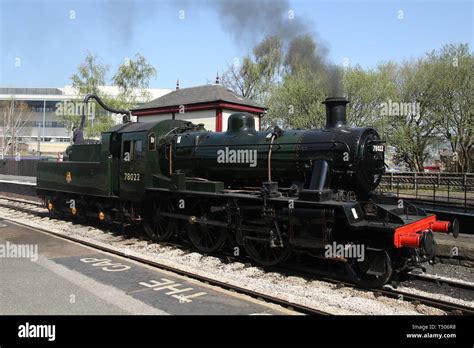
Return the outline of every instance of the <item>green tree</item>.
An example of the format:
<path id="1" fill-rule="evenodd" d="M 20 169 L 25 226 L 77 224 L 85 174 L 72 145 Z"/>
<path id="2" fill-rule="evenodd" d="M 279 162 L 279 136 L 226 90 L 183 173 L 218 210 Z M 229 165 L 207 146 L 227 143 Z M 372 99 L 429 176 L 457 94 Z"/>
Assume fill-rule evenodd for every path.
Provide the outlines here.
<path id="1" fill-rule="evenodd" d="M 387 119 L 381 115 L 381 108 L 383 104 L 395 99 L 397 94 L 397 87 L 395 81 L 397 66 L 392 63 L 380 64 L 376 69 L 365 70 L 359 66 L 351 67 L 344 70 L 342 82 L 346 97 L 350 102 L 347 107 L 348 124 L 355 126 L 372 126 L 379 130 L 380 135 L 384 138 L 386 137 L 386 131 Z"/>
<path id="2" fill-rule="evenodd" d="M 271 95 L 268 100 L 268 115 L 266 123 L 278 124 L 286 128 L 319 128 L 325 125 L 325 109 L 322 102 L 329 94 L 331 78 L 335 76 L 339 69 L 331 69 L 324 63 L 324 48 L 317 46 L 311 35 L 302 35 L 293 39 L 286 48 L 281 64 L 280 72 L 281 76 L 277 83 L 271 91 Z"/>
<path id="3" fill-rule="evenodd" d="M 80 94 L 84 95 L 90 93 L 100 95 L 99 86 L 102 86 L 106 84 L 107 77 L 107 73 L 110 67 L 100 62 L 98 56 L 88 52 L 85 58 L 84 62 L 79 65 L 76 73 L 71 76 L 72 83 L 73 87 L 77 88 Z"/>
<path id="4" fill-rule="evenodd" d="M 105 100 L 108 99 L 106 95 L 100 91 L 99 86 L 106 86 L 107 76 L 109 66 L 100 62 L 100 60 L 98 56 L 88 52 L 83 63 L 78 66 L 77 72 L 71 76 L 72 86 L 77 89 L 79 96 L 74 102 L 77 103 L 82 103 L 83 97 L 87 94 L 91 93 L 97 95 Z M 94 115 L 90 115 L 87 115 L 84 131 L 85 138 L 91 138 L 99 136 L 99 134 L 114 125 L 114 121 L 108 113 L 104 110 L 94 101 L 89 101 L 94 104 Z M 62 112 L 56 116 L 66 123 L 70 127 L 80 125 L 82 115 L 69 112 L 66 106 Z M 88 118 L 94 116 L 93 120 Z"/>
<path id="5" fill-rule="evenodd" d="M 127 60 L 124 64 L 120 65 L 112 80 L 120 89 L 120 94 L 114 98 L 102 92 L 99 87 L 107 84 L 107 74 L 110 67 L 102 63 L 98 57 L 89 52 L 86 56 L 84 62 L 79 65 L 76 73 L 71 76 L 73 87 L 77 89 L 80 97 L 74 102 L 81 103 L 85 94 L 92 93 L 98 95 L 106 104 L 114 108 L 129 109 L 141 102 L 149 100 L 151 97 L 145 89 L 149 86 L 149 81 L 151 77 L 156 75 L 156 69 L 151 66 L 142 55 L 136 54 L 135 59 Z M 92 100 L 88 103 L 93 103 L 95 117 L 86 121 L 84 132 L 87 138 L 99 136 L 104 131 L 108 129 L 117 122 L 112 115 Z M 71 126 L 80 124 L 81 115 L 68 112 L 63 112 L 58 114 L 58 118 L 64 121 Z M 62 110 L 69 110 L 65 106 Z"/>
<path id="6" fill-rule="evenodd" d="M 400 109 L 398 113 L 391 112 L 389 115 L 390 122 L 388 122 L 388 142 L 396 148 L 396 153 L 395 158 L 407 164 L 411 170 L 419 171 L 423 171 L 424 164 L 430 155 L 428 151 L 440 141 L 437 129 L 439 122 L 433 110 L 431 93 L 429 92 L 431 80 L 429 76 L 429 64 L 422 59 L 404 63 L 398 68 L 397 79 L 398 98 L 392 102 Z M 403 106 L 410 105 L 410 109 Z"/>
<path id="7" fill-rule="evenodd" d="M 322 102 L 326 96 L 326 92 L 324 86 L 325 81 L 322 76 L 316 74 L 308 69 L 301 69 L 285 76 L 283 81 L 273 92 L 269 100 L 269 107 L 267 123 L 276 124 L 286 128 L 321 128 L 325 123 L 325 110 Z"/>
<path id="8" fill-rule="evenodd" d="M 149 86 L 150 78 L 156 76 L 157 72 L 155 68 L 149 64 L 145 58 L 140 54 L 136 54 L 134 59 L 127 59 L 125 63 L 121 64 L 113 78 L 114 84 L 119 87 L 120 93 L 115 103 L 111 102 L 117 107 L 120 107 L 124 109 L 129 109 L 140 102 L 147 101 L 152 97 L 146 90 Z"/>
<path id="9" fill-rule="evenodd" d="M 327 68 L 323 58 L 325 55 L 326 49 L 322 46 L 318 46 L 311 35 L 305 34 L 294 38 L 289 44 L 284 59 L 283 64 L 286 74 L 295 74 L 303 70 L 308 70 L 315 72 L 324 73 Z"/>
<path id="10" fill-rule="evenodd" d="M 457 170 L 463 172 L 470 172 L 474 169 L 472 157 L 474 150 L 474 57 L 467 44 L 452 45 L 444 45 L 440 50 L 430 52 L 425 59 L 428 68 L 427 74 L 429 78 L 428 90 L 432 109 L 439 122 L 437 128 L 441 136 L 446 140 L 455 156 L 452 157 L 457 165 Z"/>

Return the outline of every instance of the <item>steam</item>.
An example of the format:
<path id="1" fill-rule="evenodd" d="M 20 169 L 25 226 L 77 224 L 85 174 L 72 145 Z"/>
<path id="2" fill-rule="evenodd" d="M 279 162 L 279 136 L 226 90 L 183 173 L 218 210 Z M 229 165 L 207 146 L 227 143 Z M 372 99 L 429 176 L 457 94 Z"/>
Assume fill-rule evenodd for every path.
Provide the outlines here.
<path id="1" fill-rule="evenodd" d="M 342 76 L 343 72 L 341 67 L 336 65 L 331 65 L 328 69 L 328 92 L 331 94 L 329 95 L 334 97 L 338 96 L 343 96 L 343 91 Z"/>
<path id="2" fill-rule="evenodd" d="M 135 33 L 135 23 L 141 20 L 148 20 L 155 8 L 155 2 L 146 0 L 102 0 L 97 2 L 99 10 L 101 11 L 104 22 L 104 29 L 110 32 L 114 39 L 126 47 L 132 43 Z"/>
<path id="3" fill-rule="evenodd" d="M 266 36 L 278 36 L 285 43 L 289 42 L 300 35 L 308 32 L 309 23 L 305 22 L 303 18 L 296 16 L 286 0 L 224 0 L 218 1 L 208 0 L 209 7 L 216 9 L 224 29 L 230 33 L 238 41 L 254 42 Z"/>
<path id="4" fill-rule="evenodd" d="M 303 65 L 317 75 L 321 76 L 325 79 L 327 93 L 333 96 L 342 96 L 342 73 L 339 67 L 329 64 L 327 57 L 328 49 L 316 33 L 311 30 L 311 22 L 303 17 L 296 15 L 291 8 L 288 0 L 207 0 L 208 6 L 216 10 L 224 30 L 230 33 L 237 42 L 247 42 L 255 43 L 265 37 L 274 36 L 279 38 L 286 49 L 284 64 L 291 69 Z"/>
<path id="5" fill-rule="evenodd" d="M 104 27 L 113 35 L 113 39 L 126 46 L 131 43 L 135 35 L 136 23 L 153 18 L 153 12 L 162 6 L 171 5 L 172 8 L 187 9 L 191 7 L 195 9 L 210 9 L 216 12 L 222 28 L 232 36 L 236 42 L 254 45 L 265 37 L 274 36 L 280 39 L 285 50 L 284 64 L 291 69 L 303 64 L 315 74 L 324 78 L 327 83 L 327 93 L 334 96 L 342 94 L 341 69 L 328 63 L 327 54 L 328 48 L 312 29 L 311 21 L 295 13 L 288 0 L 205 0 L 199 1 L 181 0 L 171 3 L 157 2 L 153 0 L 103 0 L 98 3 L 104 19 Z"/>

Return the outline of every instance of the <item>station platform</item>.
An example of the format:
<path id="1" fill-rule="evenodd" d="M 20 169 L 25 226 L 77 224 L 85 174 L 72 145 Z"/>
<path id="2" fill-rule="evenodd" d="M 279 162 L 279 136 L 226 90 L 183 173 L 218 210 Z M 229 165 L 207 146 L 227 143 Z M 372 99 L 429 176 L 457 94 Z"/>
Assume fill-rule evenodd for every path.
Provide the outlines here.
<path id="1" fill-rule="evenodd" d="M 36 230 L 0 220 L 0 315 L 79 315 L 92 314 L 115 315 L 125 314 L 158 315 L 286 315 L 296 313 L 285 308 L 222 289 L 185 277 L 104 252 Z"/>
<path id="2" fill-rule="evenodd" d="M 0 174 L 0 182 L 12 182 L 29 184 L 36 185 L 36 177 L 26 176 L 22 176 L 10 175 Z"/>
<path id="3" fill-rule="evenodd" d="M 12 197 L 20 197 L 36 200 L 36 177 L 7 175 L 0 174 L 0 193 L 7 194 Z"/>

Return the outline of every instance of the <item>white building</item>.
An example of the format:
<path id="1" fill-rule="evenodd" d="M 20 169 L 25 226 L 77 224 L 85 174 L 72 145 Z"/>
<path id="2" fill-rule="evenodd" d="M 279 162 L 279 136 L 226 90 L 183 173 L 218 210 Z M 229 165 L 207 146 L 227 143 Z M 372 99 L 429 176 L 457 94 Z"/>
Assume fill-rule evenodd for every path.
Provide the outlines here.
<path id="1" fill-rule="evenodd" d="M 67 125 L 58 119 L 56 114 L 58 103 L 63 103 L 69 101 L 76 100 L 81 97 L 76 89 L 71 86 L 66 86 L 63 88 L 0 88 L 0 102 L 15 100 L 25 103 L 31 111 L 25 124 L 20 141 L 27 144 L 31 150 L 39 150 L 42 152 L 55 152 L 62 151 L 69 143 L 71 139 L 71 125 Z M 111 97 L 117 96 L 120 92 L 118 86 L 99 86 L 100 91 Z M 160 97 L 170 92 L 170 89 L 148 89 L 146 90 L 152 99 Z"/>

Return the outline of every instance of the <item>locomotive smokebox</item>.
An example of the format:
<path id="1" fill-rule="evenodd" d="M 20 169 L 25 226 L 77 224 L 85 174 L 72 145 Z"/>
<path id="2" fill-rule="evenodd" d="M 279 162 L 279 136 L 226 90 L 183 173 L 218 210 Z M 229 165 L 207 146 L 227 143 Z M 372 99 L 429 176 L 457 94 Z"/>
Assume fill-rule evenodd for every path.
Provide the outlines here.
<path id="1" fill-rule="evenodd" d="M 326 116 L 327 120 L 326 124 L 326 128 L 342 127 L 346 125 L 346 104 L 350 102 L 346 98 L 340 97 L 331 97 L 326 99 L 323 103 L 326 107 Z"/>

